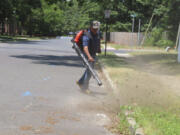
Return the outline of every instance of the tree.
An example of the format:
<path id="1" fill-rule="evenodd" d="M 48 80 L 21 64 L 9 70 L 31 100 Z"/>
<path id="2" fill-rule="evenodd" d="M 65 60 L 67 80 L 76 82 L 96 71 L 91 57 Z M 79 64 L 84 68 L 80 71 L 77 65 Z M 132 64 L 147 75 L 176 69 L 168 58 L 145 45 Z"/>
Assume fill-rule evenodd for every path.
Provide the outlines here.
<path id="1" fill-rule="evenodd" d="M 104 25 L 106 21 L 104 17 L 104 10 L 109 9 L 111 10 L 111 17 L 108 21 L 111 31 L 131 31 L 132 20 L 131 15 L 136 14 L 136 19 L 141 19 L 142 25 L 141 30 L 145 31 L 149 22 L 150 18 L 153 16 L 152 24 L 150 28 L 150 32 L 154 28 L 163 30 L 168 32 L 171 40 L 175 40 L 176 35 L 178 26 L 180 19 L 179 15 L 180 9 L 180 0 L 154 0 L 152 3 L 152 0 L 90 0 L 28 0 L 0 0 L 0 22 L 3 23 L 6 17 L 12 23 L 12 18 L 16 18 L 16 19 L 21 25 L 26 33 L 30 35 L 34 34 L 53 35 L 59 34 L 63 34 L 67 33 L 71 31 L 75 31 L 89 27 L 89 22 L 93 20 L 97 20 L 101 22 L 101 30 L 105 30 L 105 25 Z M 135 19 L 135 31 L 139 30 Z"/>

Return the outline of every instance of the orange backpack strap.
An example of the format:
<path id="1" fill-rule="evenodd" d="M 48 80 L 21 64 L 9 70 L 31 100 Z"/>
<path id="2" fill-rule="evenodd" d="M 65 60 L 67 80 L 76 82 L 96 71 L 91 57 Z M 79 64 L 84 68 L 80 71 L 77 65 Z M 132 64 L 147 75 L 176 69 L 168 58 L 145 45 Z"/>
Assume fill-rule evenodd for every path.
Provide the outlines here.
<path id="1" fill-rule="evenodd" d="M 77 44 L 78 43 L 80 39 L 84 32 L 84 30 L 81 30 L 76 36 L 74 40 Z"/>

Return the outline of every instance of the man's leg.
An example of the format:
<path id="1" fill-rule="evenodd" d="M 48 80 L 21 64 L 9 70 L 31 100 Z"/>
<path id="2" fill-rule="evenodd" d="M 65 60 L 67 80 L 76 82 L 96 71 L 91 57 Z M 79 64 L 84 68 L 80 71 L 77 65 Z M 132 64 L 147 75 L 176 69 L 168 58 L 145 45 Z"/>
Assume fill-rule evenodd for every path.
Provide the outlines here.
<path id="1" fill-rule="evenodd" d="M 91 74 L 91 73 L 87 67 L 84 73 L 78 82 L 79 85 L 81 85 L 81 88 L 84 89 L 88 89 L 89 85 L 89 81 L 92 75 Z M 94 67 L 94 62 L 89 62 L 89 64 L 90 64 L 93 69 Z"/>

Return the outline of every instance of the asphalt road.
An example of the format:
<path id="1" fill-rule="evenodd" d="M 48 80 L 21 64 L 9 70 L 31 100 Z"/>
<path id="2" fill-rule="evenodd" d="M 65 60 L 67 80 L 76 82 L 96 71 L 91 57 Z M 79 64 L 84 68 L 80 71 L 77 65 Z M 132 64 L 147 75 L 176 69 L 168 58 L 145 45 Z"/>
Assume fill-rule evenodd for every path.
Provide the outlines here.
<path id="1" fill-rule="evenodd" d="M 63 38 L 35 41 L 0 43 L 0 117 L 0 135 L 37 135 L 35 134 L 45 135 L 112 135 L 105 127 L 110 121 L 104 111 L 103 104 L 105 104 L 105 99 L 109 92 L 103 87 L 98 87 L 95 80 L 91 79 L 90 86 L 91 94 L 87 94 L 79 89 L 75 82 L 76 82 L 84 71 L 81 61 L 71 47 L 70 38 Z"/>

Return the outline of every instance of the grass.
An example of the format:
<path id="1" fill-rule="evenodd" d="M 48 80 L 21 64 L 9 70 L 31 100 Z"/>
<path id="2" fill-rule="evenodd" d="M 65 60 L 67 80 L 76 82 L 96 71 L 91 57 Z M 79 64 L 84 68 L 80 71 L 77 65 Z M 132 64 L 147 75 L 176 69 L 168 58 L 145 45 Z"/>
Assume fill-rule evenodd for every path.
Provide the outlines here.
<path id="1" fill-rule="evenodd" d="M 166 76 L 171 77 L 180 77 L 180 72 L 179 70 L 180 66 L 177 62 L 177 52 L 164 53 L 160 52 L 133 52 L 130 54 L 134 57 L 127 58 L 119 57 L 111 53 L 107 53 L 107 56 L 104 56 L 104 54 L 99 55 L 99 60 L 103 63 L 111 78 L 117 87 L 117 91 L 123 91 L 116 97 L 121 96 L 120 98 L 128 98 L 134 94 L 130 94 L 134 92 L 135 98 L 142 98 L 138 96 L 142 96 L 144 99 L 137 101 L 133 99 L 132 102 L 125 102 L 124 104 L 128 106 L 121 105 L 120 111 L 118 115 L 119 119 L 119 123 L 117 127 L 120 133 L 123 134 L 128 135 L 128 124 L 124 115 L 124 111 L 128 109 L 134 112 L 131 116 L 135 118 L 137 123 L 143 128 L 146 135 L 180 135 L 180 98 L 174 97 L 174 94 L 171 98 L 172 93 L 170 87 L 167 87 L 158 82 L 159 76 L 166 77 Z M 168 81 L 170 85 L 176 86 L 177 84 L 173 82 L 175 80 L 168 80 L 168 79 L 164 81 Z M 159 96 L 159 92 L 163 91 L 162 92 L 164 97 L 163 98 Z M 166 89 L 170 90 L 170 93 L 166 94 Z M 134 107 L 132 103 L 137 103 Z M 139 94 L 138 92 L 142 93 L 144 94 Z M 154 99 L 155 96 L 158 99 Z"/>
<path id="2" fill-rule="evenodd" d="M 119 112 L 118 115 L 119 120 L 119 124 L 117 125 L 117 129 L 120 134 L 126 135 L 130 135 L 129 127 L 131 126 L 129 124 L 124 113 L 123 112 Z"/>
<path id="3" fill-rule="evenodd" d="M 106 57 L 103 52 L 102 54 L 98 56 L 99 58 L 106 67 L 109 68 L 109 67 L 112 68 L 121 67 L 121 66 L 126 64 L 126 61 L 125 63 L 124 58 L 121 58 L 117 56 L 112 53 L 110 53 L 108 52 Z"/>
<path id="4" fill-rule="evenodd" d="M 177 61 L 177 52 L 173 51 L 172 52 L 168 53 L 170 52 L 133 52 L 129 53 L 134 57 L 127 58 L 123 57 L 119 57 L 114 54 L 110 52 L 107 53 L 107 56 L 104 56 L 104 53 L 98 56 L 99 58 L 102 62 L 108 69 L 113 68 L 110 72 L 116 69 L 117 70 L 121 68 L 121 69 L 125 69 L 131 70 L 129 69 L 137 70 L 137 68 L 145 66 L 148 69 L 153 67 L 157 69 L 159 73 L 164 73 L 172 75 L 180 75 L 180 69 L 179 71 L 180 65 Z M 138 64 L 137 59 L 142 59 L 140 60 L 144 62 L 143 63 L 139 63 Z M 133 64 L 129 64 L 128 61 L 134 61 L 134 63 Z"/>
<path id="5" fill-rule="evenodd" d="M 156 68 L 156 71 L 157 70 L 159 74 L 165 74 L 169 75 L 178 76 L 180 75 L 180 70 L 179 72 L 180 65 L 177 61 L 178 54 L 176 53 L 178 52 L 173 51 L 171 52 L 160 52 L 162 53 L 158 52 L 135 52 L 131 53 L 135 58 L 136 59 L 141 59 L 143 61 L 143 65 L 144 63 L 148 66 L 148 65 L 152 67 Z M 140 63 L 139 67 L 141 65 Z M 150 68 L 150 67 L 146 67 L 149 68 Z"/>
<path id="6" fill-rule="evenodd" d="M 156 50 L 165 50 L 165 48 L 163 47 L 149 46 L 143 46 L 129 45 L 121 45 L 113 43 L 108 43 L 108 45 L 106 46 L 112 47 L 116 49 L 143 49 Z"/>
<path id="7" fill-rule="evenodd" d="M 132 112 L 131 117 L 135 118 L 136 122 L 144 129 L 144 133 L 147 135 L 179 135 L 180 131 L 180 118 L 178 112 L 174 113 L 170 112 L 172 111 L 167 110 L 157 109 L 148 107 L 132 106 L 134 107 L 129 107 Z M 128 108 L 126 107 L 120 107 L 123 108 L 122 111 Z"/>

